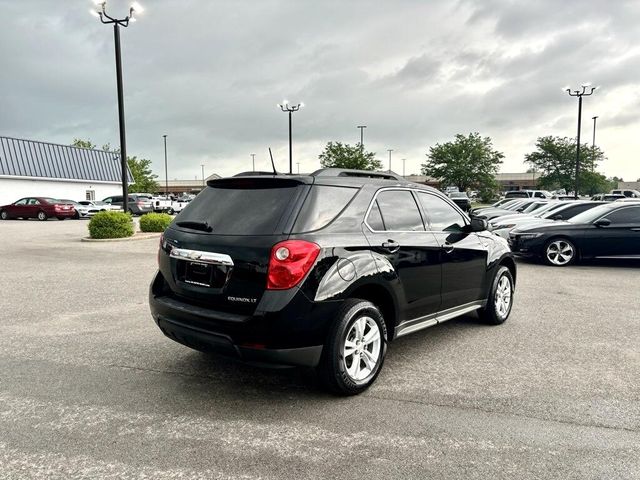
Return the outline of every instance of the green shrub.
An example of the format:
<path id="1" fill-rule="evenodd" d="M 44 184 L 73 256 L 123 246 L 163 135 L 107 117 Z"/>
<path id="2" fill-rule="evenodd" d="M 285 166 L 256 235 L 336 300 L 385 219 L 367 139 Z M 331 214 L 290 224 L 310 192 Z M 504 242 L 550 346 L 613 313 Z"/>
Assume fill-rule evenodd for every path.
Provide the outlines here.
<path id="1" fill-rule="evenodd" d="M 169 225 L 172 221 L 173 217 L 167 214 L 163 213 L 148 213 L 140 217 L 140 230 L 143 232 L 163 232 Z"/>
<path id="2" fill-rule="evenodd" d="M 134 228 L 132 218 L 129 213 L 110 211 L 101 211 L 91 218 L 88 227 L 91 238 L 98 239 L 120 238 L 129 237 L 134 234 Z"/>

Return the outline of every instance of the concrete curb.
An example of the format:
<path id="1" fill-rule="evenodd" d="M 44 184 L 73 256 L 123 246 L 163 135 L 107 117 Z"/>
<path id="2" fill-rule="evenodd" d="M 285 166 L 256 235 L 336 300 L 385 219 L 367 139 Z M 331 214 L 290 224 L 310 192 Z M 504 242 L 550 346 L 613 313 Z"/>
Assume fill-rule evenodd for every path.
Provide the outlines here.
<path id="1" fill-rule="evenodd" d="M 156 238 L 160 237 L 161 233 L 159 232 L 139 232 L 130 237 L 107 239 L 95 239 L 88 237 L 82 237 L 81 240 L 83 242 L 111 242 L 132 241 L 143 240 L 152 238 Z"/>

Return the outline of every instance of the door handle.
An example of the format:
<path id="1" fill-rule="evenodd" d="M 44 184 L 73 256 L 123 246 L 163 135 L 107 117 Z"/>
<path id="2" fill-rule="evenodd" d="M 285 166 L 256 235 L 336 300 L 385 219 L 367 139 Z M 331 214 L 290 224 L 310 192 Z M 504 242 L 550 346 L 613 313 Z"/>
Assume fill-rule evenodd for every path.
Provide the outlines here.
<path id="1" fill-rule="evenodd" d="M 447 254 L 452 253 L 455 247 L 451 244 L 448 242 L 446 242 L 446 243 L 442 245 L 442 248 Z"/>
<path id="2" fill-rule="evenodd" d="M 395 253 L 399 250 L 400 246 L 398 243 L 393 240 L 389 239 L 388 241 L 382 243 L 382 247 L 387 250 L 391 253 Z"/>

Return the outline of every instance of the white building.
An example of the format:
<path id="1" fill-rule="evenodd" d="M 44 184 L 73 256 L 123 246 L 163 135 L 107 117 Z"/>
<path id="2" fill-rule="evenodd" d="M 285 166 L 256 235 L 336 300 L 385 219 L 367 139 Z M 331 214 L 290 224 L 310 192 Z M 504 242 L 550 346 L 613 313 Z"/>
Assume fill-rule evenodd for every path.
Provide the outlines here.
<path id="1" fill-rule="evenodd" d="M 29 196 L 35 196 L 81 200 L 100 200 L 106 197 L 121 194 L 122 190 L 120 160 L 119 154 L 103 151 L 0 136 L 0 205 L 12 203 L 21 198 Z M 129 182 L 132 183 L 132 174 L 128 172 Z"/>

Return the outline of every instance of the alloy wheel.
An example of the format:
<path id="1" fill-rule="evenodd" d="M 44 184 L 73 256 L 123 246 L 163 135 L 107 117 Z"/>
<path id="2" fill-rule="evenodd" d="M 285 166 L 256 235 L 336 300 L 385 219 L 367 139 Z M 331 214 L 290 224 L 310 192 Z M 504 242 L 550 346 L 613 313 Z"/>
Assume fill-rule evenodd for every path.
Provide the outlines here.
<path id="1" fill-rule="evenodd" d="M 509 278 L 505 275 L 503 275 L 498 282 L 495 293 L 494 301 L 495 305 L 495 310 L 498 316 L 503 319 L 508 315 L 512 300 L 512 287 Z"/>
<path id="2" fill-rule="evenodd" d="M 345 338 L 343 349 L 343 359 L 345 370 L 351 379 L 355 381 L 361 381 L 365 379 L 374 372 L 380 359 L 381 349 L 381 335 L 379 327 L 374 319 L 366 316 L 358 318 L 351 326 Z"/>
<path id="3" fill-rule="evenodd" d="M 574 258 L 575 252 L 573 245 L 565 240 L 557 240 L 550 243 L 547 247 L 546 252 L 546 256 L 549 262 L 555 265 L 561 266 L 566 265 Z"/>

